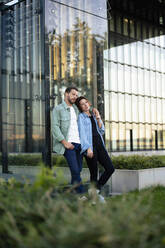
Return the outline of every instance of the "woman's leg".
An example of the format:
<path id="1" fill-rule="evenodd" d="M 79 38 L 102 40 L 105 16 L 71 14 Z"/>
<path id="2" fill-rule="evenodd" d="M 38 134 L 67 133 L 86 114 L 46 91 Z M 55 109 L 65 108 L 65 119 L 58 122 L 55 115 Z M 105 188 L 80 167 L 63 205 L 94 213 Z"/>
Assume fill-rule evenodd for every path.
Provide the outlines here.
<path id="1" fill-rule="evenodd" d="M 109 157 L 108 153 L 103 145 L 102 145 L 98 147 L 97 154 L 99 163 L 103 166 L 105 170 L 100 177 L 98 181 L 98 184 L 97 185 L 99 189 L 106 183 L 113 173 L 114 171 L 115 170 L 110 157 Z"/>
<path id="2" fill-rule="evenodd" d="M 90 172 L 90 181 L 96 184 L 97 184 L 98 175 L 98 171 L 97 158 L 97 153 L 94 152 L 94 157 L 92 158 L 88 158 L 86 155 L 85 157 L 87 164 L 88 167 Z"/>

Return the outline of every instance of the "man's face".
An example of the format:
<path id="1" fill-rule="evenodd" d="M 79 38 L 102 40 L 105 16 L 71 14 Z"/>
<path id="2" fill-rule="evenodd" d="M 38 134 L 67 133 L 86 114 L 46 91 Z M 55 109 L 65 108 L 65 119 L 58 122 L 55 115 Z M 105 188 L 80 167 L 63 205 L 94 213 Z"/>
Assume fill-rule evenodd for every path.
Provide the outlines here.
<path id="1" fill-rule="evenodd" d="M 68 101 L 70 104 L 74 104 L 75 102 L 78 97 L 78 91 L 77 91 L 74 89 L 73 89 L 69 92 L 71 93 L 66 93 L 66 97 Z"/>

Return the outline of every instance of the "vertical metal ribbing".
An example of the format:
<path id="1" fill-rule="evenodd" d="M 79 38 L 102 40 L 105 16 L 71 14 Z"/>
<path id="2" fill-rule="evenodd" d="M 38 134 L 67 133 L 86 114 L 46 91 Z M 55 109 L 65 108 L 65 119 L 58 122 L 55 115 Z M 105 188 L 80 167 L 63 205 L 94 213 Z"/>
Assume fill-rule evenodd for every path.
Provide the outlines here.
<path id="1" fill-rule="evenodd" d="M 45 164 L 47 166 L 51 168 L 52 164 L 51 157 L 51 127 L 50 108 L 50 82 L 48 77 L 49 73 L 49 68 L 47 68 L 46 63 L 46 55 L 47 57 L 45 46 L 45 41 L 46 37 L 45 30 L 45 11 L 46 13 L 45 5 L 45 1 L 48 1 L 46 0 L 40 0 L 41 6 L 41 31 L 42 29 L 41 36 L 41 65 L 43 78 L 42 83 L 44 84 L 45 96 L 45 141 L 43 149 L 43 161 Z"/>
<path id="2" fill-rule="evenodd" d="M 0 152 L 2 152 L 2 124 L 3 120 L 2 115 L 2 79 L 1 81 L 2 77 L 1 72 L 2 67 L 1 66 L 2 66 L 1 63 L 2 60 L 0 60 L 0 120 L 1 120 L 0 123 Z M 0 10 L 0 56 L 2 59 L 2 51 L 1 46 L 2 42 L 1 38 L 2 40 L 2 14 Z"/>

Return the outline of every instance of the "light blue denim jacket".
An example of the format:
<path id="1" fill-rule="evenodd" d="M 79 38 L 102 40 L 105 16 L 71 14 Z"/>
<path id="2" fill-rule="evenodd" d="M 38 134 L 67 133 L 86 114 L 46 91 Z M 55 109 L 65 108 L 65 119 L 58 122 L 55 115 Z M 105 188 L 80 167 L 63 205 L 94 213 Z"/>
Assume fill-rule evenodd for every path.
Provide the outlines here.
<path id="1" fill-rule="evenodd" d="M 84 113 L 80 113 L 78 119 L 78 126 L 80 138 L 81 148 L 81 153 L 83 153 L 89 148 L 91 148 L 93 152 L 92 130 L 92 124 L 90 119 L 88 115 Z M 93 116 L 96 123 L 97 130 L 100 135 L 100 136 L 102 140 L 104 145 L 104 141 L 102 136 L 104 133 L 104 125 L 102 121 L 100 120 L 102 124 L 101 128 L 99 128 L 97 121 L 94 115 Z"/>

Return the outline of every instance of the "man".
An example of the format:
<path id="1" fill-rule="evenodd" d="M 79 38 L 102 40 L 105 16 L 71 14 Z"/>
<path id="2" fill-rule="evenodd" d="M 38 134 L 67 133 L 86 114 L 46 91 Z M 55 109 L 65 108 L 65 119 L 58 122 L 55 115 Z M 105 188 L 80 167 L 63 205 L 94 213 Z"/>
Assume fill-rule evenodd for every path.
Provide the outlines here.
<path id="1" fill-rule="evenodd" d="M 77 88 L 72 86 L 73 87 L 69 87 L 65 90 L 65 94 L 64 101 L 53 109 L 52 118 L 52 123 L 53 145 L 53 151 L 57 153 L 58 154 L 63 154 L 67 161 L 71 174 L 71 184 L 77 184 L 77 185 L 76 189 L 77 193 L 83 193 L 83 190 L 84 191 L 80 174 L 82 169 L 82 156 L 80 153 L 81 148 L 77 122 L 78 114 L 79 112 L 75 104 L 74 104 L 78 96 L 78 90 Z"/>

